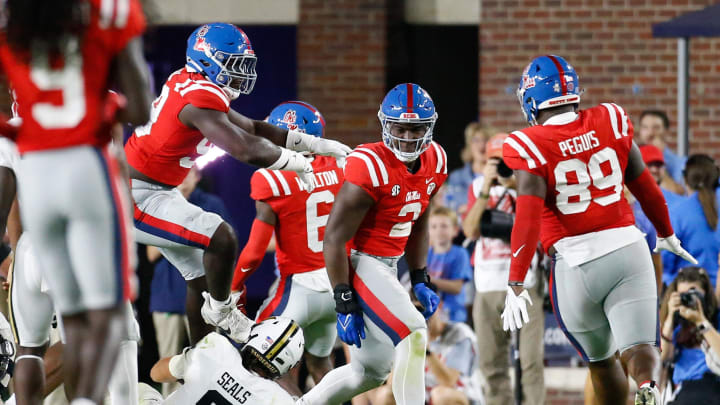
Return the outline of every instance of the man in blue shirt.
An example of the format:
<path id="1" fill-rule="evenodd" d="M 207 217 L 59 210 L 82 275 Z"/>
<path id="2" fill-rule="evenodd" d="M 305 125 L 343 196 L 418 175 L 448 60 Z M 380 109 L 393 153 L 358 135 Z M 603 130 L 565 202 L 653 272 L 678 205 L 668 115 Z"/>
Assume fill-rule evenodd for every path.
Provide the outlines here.
<path id="1" fill-rule="evenodd" d="M 679 186 L 684 183 L 682 171 L 683 171 L 687 157 L 675 154 L 667 144 L 667 140 L 669 129 L 669 119 L 666 113 L 660 110 L 646 110 L 641 113 L 640 118 L 639 138 L 641 143 L 646 144 L 652 144 L 662 151 L 663 159 L 666 166 L 667 172 L 671 177 L 665 181 L 666 187 L 671 188 L 676 192 L 680 191 L 674 187 Z M 672 180 L 673 186 L 669 180 Z"/>
<path id="2" fill-rule="evenodd" d="M 429 230 L 430 248 L 428 253 L 427 266 L 431 280 L 438 288 L 444 309 L 448 315 L 448 319 L 455 322 L 465 322 L 467 318 L 467 312 L 465 306 L 465 297 L 464 284 L 471 279 L 471 271 L 468 252 L 463 248 L 451 243 L 458 230 L 456 213 L 449 208 L 440 206 L 431 211 L 429 221 Z"/>

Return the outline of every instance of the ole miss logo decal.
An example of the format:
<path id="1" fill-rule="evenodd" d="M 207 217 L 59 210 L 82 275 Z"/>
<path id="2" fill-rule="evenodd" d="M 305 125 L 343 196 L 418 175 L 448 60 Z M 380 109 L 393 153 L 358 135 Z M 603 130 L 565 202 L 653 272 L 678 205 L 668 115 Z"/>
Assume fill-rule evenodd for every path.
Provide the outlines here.
<path id="1" fill-rule="evenodd" d="M 283 123 L 287 125 L 288 129 L 292 130 L 296 130 L 298 127 L 297 123 L 296 125 L 297 115 L 295 110 L 289 110 L 287 111 L 286 111 L 281 121 Z"/>

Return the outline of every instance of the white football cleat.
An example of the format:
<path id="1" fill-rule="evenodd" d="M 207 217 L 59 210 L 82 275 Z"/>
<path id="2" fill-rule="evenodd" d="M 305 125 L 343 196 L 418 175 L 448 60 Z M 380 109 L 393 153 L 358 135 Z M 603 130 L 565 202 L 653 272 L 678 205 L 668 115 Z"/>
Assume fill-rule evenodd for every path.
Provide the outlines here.
<path id="1" fill-rule="evenodd" d="M 230 302 L 222 308 L 216 310 L 211 307 L 210 301 L 211 295 L 206 291 L 201 293 L 205 301 L 201 309 L 201 314 L 205 322 L 218 328 L 220 332 L 226 335 L 238 343 L 243 343 L 247 341 L 249 336 L 250 330 L 254 323 L 238 309 L 236 304 L 241 295 L 236 294 L 230 295 Z"/>
<path id="2" fill-rule="evenodd" d="M 649 381 L 642 384 L 639 390 L 636 394 L 635 399 L 635 405 L 663 405 L 660 393 L 654 381 Z"/>

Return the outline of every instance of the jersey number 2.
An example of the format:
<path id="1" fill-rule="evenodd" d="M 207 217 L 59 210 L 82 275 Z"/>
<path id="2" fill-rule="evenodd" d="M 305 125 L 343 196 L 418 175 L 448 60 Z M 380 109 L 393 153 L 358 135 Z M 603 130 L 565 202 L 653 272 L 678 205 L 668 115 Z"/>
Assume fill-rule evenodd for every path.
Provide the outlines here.
<path id="1" fill-rule="evenodd" d="M 607 146 L 591 156 L 587 164 L 578 159 L 572 159 L 560 162 L 554 169 L 554 173 L 556 185 L 556 191 L 560 194 L 556 195 L 556 205 L 559 211 L 566 215 L 580 213 L 587 210 L 592 201 L 602 206 L 607 206 L 620 200 L 623 188 L 622 184 L 623 176 L 620 164 L 615 150 Z M 601 190 L 613 188 L 613 194 L 592 198 L 589 188 L 591 184 Z M 577 178 L 578 184 L 567 184 L 567 176 L 569 172 L 574 172 Z M 601 164 L 608 162 L 612 171 L 607 176 L 602 172 Z M 570 202 L 571 197 L 577 201 Z"/>
<path id="2" fill-rule="evenodd" d="M 82 55 L 76 52 L 67 52 L 65 58 L 63 67 L 58 69 L 51 69 L 47 53 L 36 52 L 33 56 L 33 61 L 30 76 L 31 80 L 39 90 L 45 92 L 60 91 L 62 99 L 62 105 L 48 102 L 38 102 L 33 104 L 31 113 L 34 120 L 38 122 L 44 129 L 59 129 L 76 127 L 82 121 L 86 114 L 86 107 L 84 81 L 82 70 Z M 73 46 L 72 42 L 69 46 Z"/>
<path id="3" fill-rule="evenodd" d="M 230 401 L 223 397 L 218 391 L 214 390 L 210 390 L 205 393 L 196 403 L 196 405 L 232 405 Z"/>
<path id="4" fill-rule="evenodd" d="M 395 237 L 405 237 L 411 235 L 412 226 L 412 222 L 418 219 L 422 210 L 422 204 L 419 202 L 412 202 L 404 205 L 401 209 L 398 216 L 403 217 L 412 212 L 413 216 L 412 221 L 403 222 L 395 224 L 391 229 L 388 236 Z"/>

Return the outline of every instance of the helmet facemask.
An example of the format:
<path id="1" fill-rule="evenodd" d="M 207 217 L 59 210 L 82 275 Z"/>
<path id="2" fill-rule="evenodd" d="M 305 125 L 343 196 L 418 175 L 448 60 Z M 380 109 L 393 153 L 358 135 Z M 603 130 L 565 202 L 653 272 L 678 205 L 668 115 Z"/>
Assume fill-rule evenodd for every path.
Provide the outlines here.
<path id="1" fill-rule="evenodd" d="M 221 86 L 228 96 L 232 99 L 236 99 L 241 94 L 250 94 L 254 87 L 257 77 L 256 68 L 257 59 L 255 55 L 249 54 L 231 54 L 221 51 L 217 51 L 211 59 L 221 68 L 215 79 L 216 83 Z"/>
<path id="2" fill-rule="evenodd" d="M 402 114 L 405 115 L 413 115 L 413 117 L 403 118 L 397 118 L 388 116 L 379 110 L 378 117 L 382 126 L 384 144 L 392 151 L 399 160 L 405 163 L 414 161 L 431 145 L 434 126 L 437 119 L 437 113 L 428 118 L 417 118 L 417 114 Z M 420 130 L 410 129 L 409 132 L 418 137 L 407 138 L 396 136 L 392 133 L 393 124 L 408 124 L 417 128 Z"/>

